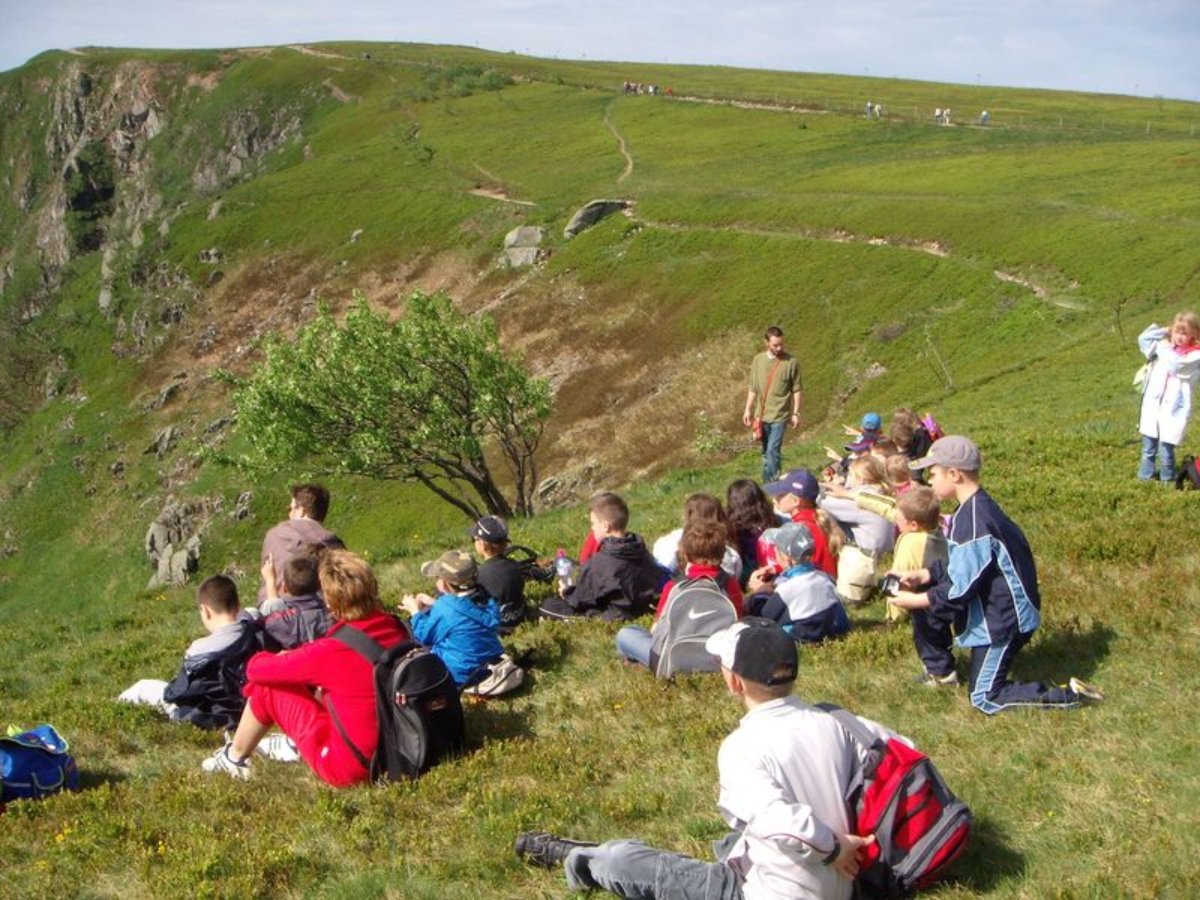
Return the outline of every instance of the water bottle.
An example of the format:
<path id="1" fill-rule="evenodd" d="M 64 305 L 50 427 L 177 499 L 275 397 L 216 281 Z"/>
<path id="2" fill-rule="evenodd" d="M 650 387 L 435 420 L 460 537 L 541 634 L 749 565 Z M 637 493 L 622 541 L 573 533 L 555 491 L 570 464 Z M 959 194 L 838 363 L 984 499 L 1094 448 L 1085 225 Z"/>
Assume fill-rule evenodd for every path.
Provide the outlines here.
<path id="1" fill-rule="evenodd" d="M 557 551 L 554 566 L 556 574 L 558 579 L 560 590 L 564 591 L 573 586 L 574 582 L 573 573 L 573 564 L 571 559 L 567 555 L 565 549 L 559 548 Z"/>

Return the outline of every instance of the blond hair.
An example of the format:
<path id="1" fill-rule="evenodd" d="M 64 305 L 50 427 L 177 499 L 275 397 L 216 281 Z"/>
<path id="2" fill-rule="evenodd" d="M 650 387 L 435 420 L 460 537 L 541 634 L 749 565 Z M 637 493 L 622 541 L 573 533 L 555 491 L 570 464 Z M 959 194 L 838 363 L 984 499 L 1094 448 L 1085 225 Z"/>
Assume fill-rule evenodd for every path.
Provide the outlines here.
<path id="1" fill-rule="evenodd" d="M 869 455 L 853 460 L 849 466 L 849 470 L 856 484 L 860 486 L 874 486 L 884 493 L 890 495 L 893 490 L 888 482 L 883 464 L 878 458 Z"/>
<path id="2" fill-rule="evenodd" d="M 885 463 L 885 469 L 888 480 L 893 487 L 912 481 L 909 459 L 906 455 L 899 453 L 888 457 Z"/>
<path id="3" fill-rule="evenodd" d="M 1200 319 L 1195 312 L 1189 311 L 1182 311 L 1176 314 L 1172 322 L 1172 330 L 1177 325 L 1183 324 L 1189 330 L 1193 343 L 1200 343 Z"/>
<path id="4" fill-rule="evenodd" d="M 377 580 L 369 564 L 352 552 L 341 549 L 334 549 L 324 553 L 319 566 L 319 580 L 326 604 L 332 616 L 343 621 L 356 621 L 382 609 L 378 594 Z"/>

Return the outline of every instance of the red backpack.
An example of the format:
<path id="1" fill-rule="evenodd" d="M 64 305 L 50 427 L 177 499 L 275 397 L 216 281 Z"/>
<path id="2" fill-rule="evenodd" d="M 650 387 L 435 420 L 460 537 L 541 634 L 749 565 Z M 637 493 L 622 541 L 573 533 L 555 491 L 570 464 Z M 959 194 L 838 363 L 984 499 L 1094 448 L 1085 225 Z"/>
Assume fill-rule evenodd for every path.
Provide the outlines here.
<path id="1" fill-rule="evenodd" d="M 819 706 L 833 716 L 854 742 L 867 751 L 866 764 L 852 781 L 848 793 L 852 831 L 860 836 L 875 835 L 875 842 L 861 850 L 861 867 L 856 882 L 856 896 L 874 898 L 902 898 L 931 885 L 967 847 L 972 819 L 968 807 L 956 798 L 927 756 L 895 739 L 884 741 L 864 726 L 856 716 L 835 706 L 824 704 Z"/>

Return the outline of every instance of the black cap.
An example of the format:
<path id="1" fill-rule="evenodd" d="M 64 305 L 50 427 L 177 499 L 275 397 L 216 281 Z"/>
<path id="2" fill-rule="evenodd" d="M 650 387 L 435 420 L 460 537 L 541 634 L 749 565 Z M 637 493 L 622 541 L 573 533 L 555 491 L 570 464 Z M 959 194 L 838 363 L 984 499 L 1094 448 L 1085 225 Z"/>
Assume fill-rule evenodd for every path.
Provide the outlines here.
<path id="1" fill-rule="evenodd" d="M 740 621 L 710 636 L 704 645 L 707 651 L 720 659 L 721 665 L 745 679 L 761 685 L 772 686 L 796 681 L 798 667 L 798 653 L 795 641 L 774 621 L 758 617 L 745 617 Z"/>
<path id="2" fill-rule="evenodd" d="M 474 539 L 480 539 L 490 543 L 498 543 L 508 540 L 508 531 L 506 523 L 502 518 L 495 516 L 485 516 L 480 519 L 468 529 L 468 535 Z"/>

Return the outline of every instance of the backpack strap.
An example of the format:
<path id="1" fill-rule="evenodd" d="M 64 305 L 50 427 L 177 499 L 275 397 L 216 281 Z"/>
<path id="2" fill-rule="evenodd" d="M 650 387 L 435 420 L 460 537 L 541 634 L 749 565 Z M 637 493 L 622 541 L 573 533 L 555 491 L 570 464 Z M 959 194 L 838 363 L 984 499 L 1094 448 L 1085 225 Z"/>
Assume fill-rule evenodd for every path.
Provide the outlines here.
<path id="1" fill-rule="evenodd" d="M 383 647 L 376 641 L 358 629 L 349 625 L 345 625 L 328 636 L 350 648 L 366 659 L 373 668 L 384 651 Z M 342 724 L 332 703 L 323 695 L 323 704 L 328 711 L 335 727 L 343 741 L 357 761 L 369 772 L 371 768 L 371 763 L 357 746 L 351 741 Z"/>

